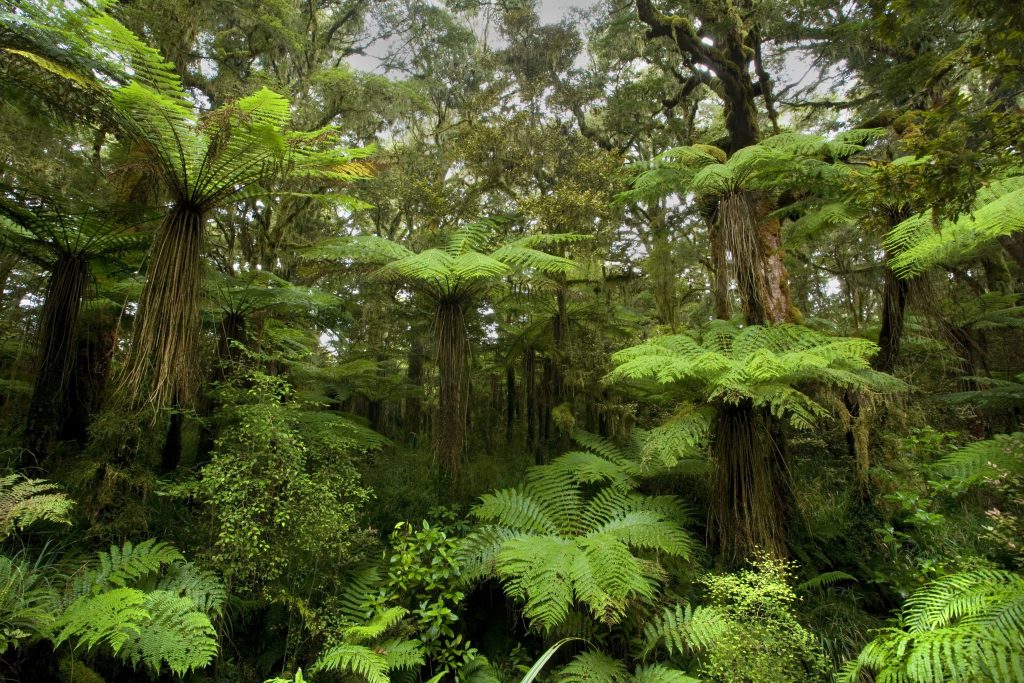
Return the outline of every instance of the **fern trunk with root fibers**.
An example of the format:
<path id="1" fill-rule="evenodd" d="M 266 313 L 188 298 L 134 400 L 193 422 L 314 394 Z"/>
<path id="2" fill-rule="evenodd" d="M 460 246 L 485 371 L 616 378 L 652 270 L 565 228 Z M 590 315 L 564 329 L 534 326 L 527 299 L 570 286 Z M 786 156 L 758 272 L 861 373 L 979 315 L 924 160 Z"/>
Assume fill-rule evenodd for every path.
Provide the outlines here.
<path id="1" fill-rule="evenodd" d="M 435 319 L 435 351 L 439 374 L 439 401 L 435 416 L 433 434 L 433 452 L 444 476 L 456 489 L 460 481 L 465 449 L 465 442 L 467 407 L 465 386 L 466 354 L 466 339 L 465 316 L 462 302 L 458 300 L 443 300 L 438 307 Z"/>
<path id="2" fill-rule="evenodd" d="M 202 278 L 202 247 L 205 216 L 201 208 L 180 202 L 167 215 L 156 234 L 147 280 L 142 291 L 132 330 L 132 340 L 122 379 L 122 388 L 130 405 L 150 404 L 155 408 L 165 407 L 176 394 L 184 406 L 191 402 L 198 374 L 197 362 L 200 328 L 199 308 Z"/>
<path id="3" fill-rule="evenodd" d="M 59 431 L 65 392 L 74 368 L 76 356 L 75 342 L 82 299 L 89 275 L 88 262 L 80 256 L 67 255 L 57 260 L 52 269 L 40 318 L 38 369 L 28 413 L 24 446 L 38 458 L 46 456 L 50 440 Z"/>

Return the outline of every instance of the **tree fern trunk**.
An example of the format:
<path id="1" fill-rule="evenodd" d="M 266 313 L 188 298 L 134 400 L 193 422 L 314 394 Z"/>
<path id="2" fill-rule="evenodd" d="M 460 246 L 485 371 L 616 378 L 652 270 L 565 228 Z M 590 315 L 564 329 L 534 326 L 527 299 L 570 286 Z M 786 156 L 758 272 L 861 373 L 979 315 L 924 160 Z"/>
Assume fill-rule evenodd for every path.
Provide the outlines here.
<path id="1" fill-rule="evenodd" d="M 515 368 L 511 365 L 506 368 L 506 379 L 505 383 L 506 395 L 506 443 L 511 444 L 514 434 L 514 424 L 518 406 Z"/>
<path id="2" fill-rule="evenodd" d="M 786 556 L 783 492 L 779 435 L 759 418 L 758 412 L 748 399 L 736 405 L 721 404 L 715 423 L 712 448 L 716 467 L 716 485 L 712 511 L 723 557 L 733 560 L 745 557 L 758 547 L 780 557 Z"/>
<path id="3" fill-rule="evenodd" d="M 40 459 L 47 454 L 49 443 L 59 429 L 64 397 L 73 371 L 77 351 L 75 344 L 82 299 L 89 273 L 87 262 L 82 257 L 68 255 L 60 258 L 52 269 L 40 318 L 37 370 L 33 392 L 29 407 L 25 435 L 25 447 Z"/>
<path id="4" fill-rule="evenodd" d="M 466 365 L 466 340 L 465 317 L 461 301 L 443 301 L 437 309 L 435 321 L 435 350 L 439 372 L 439 401 L 434 423 L 433 438 L 434 455 L 444 475 L 456 490 L 460 483 L 464 458 L 466 422 L 467 416 L 465 375 Z"/>
<path id="5" fill-rule="evenodd" d="M 424 347 L 422 339 L 414 330 L 408 354 L 408 361 L 407 380 L 415 389 L 415 393 L 406 399 L 406 431 L 412 438 L 413 444 L 422 430 L 422 402 L 421 397 L 423 381 L 424 359 Z"/>
<path id="6" fill-rule="evenodd" d="M 884 269 L 884 285 L 881 318 L 881 328 L 879 336 L 879 351 L 872 363 L 875 370 L 882 372 L 891 373 L 895 367 L 901 344 L 904 326 L 904 315 L 906 306 L 908 290 L 908 280 L 898 278 L 887 265 Z"/>
<path id="7" fill-rule="evenodd" d="M 718 220 L 724 246 L 732 255 L 735 268 L 736 280 L 747 324 L 759 324 L 786 322 L 792 319 L 792 306 L 789 295 L 788 274 L 784 265 L 781 247 L 781 227 L 777 220 L 763 217 L 756 198 L 751 192 L 736 191 L 728 194 L 721 200 L 718 210 Z"/>
<path id="8" fill-rule="evenodd" d="M 204 213 L 197 207 L 179 203 L 167 215 L 156 234 L 146 283 L 141 294 L 133 326 L 131 345 L 125 364 L 121 387 L 130 406 L 148 402 L 158 409 L 167 406 L 175 394 L 186 407 L 191 403 L 198 377 L 198 359 L 200 327 L 199 305 L 201 296 Z"/>

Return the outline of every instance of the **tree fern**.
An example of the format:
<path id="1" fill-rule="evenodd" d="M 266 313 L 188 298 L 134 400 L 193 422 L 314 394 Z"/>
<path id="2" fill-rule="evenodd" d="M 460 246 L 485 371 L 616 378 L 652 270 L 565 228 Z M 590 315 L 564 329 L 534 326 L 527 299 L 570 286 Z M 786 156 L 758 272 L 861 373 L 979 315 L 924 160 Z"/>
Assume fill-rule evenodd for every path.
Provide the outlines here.
<path id="1" fill-rule="evenodd" d="M 1024 679 L 1024 578 L 1017 574 L 998 570 L 978 570 L 948 576 L 933 582 L 916 592 L 907 600 L 897 626 L 884 629 L 861 653 L 858 658 L 844 665 L 841 680 L 852 683 L 871 680 L 897 680 L 912 683 L 937 683 L 941 681 L 987 681 L 991 683 L 1007 683 Z"/>
<path id="2" fill-rule="evenodd" d="M 515 272 L 525 275 L 567 273 L 577 267 L 573 260 L 543 251 L 541 247 L 588 239 L 580 235 L 533 235 L 510 241 L 486 251 L 488 244 L 495 241 L 499 229 L 511 222 L 510 216 L 481 219 L 463 224 L 448 235 L 441 246 L 416 252 L 396 242 L 375 236 L 356 236 L 330 240 L 305 250 L 304 257 L 316 260 L 340 260 L 349 264 L 372 266 L 375 278 L 407 286 L 432 304 L 434 316 L 434 349 L 440 377 L 439 397 L 432 433 L 432 449 L 450 482 L 457 487 L 460 480 L 464 456 L 467 412 L 466 359 L 467 354 L 466 313 L 474 302 L 502 283 L 502 278 Z"/>
<path id="3" fill-rule="evenodd" d="M 73 504 L 58 488 L 55 484 L 39 479 L 29 479 L 15 474 L 0 477 L 0 540 L 7 538 L 13 532 L 24 528 L 38 521 L 48 521 L 69 524 L 69 514 Z"/>
<path id="4" fill-rule="evenodd" d="M 696 545 L 680 525 L 678 514 L 682 508 L 669 500 L 635 494 L 640 466 L 608 442 L 580 433 L 577 438 L 605 455 L 591 450 L 570 452 L 545 465 L 529 469 L 526 485 L 485 495 L 472 514 L 486 524 L 463 542 L 461 554 L 467 575 L 496 573 L 510 596 L 524 603 L 524 615 L 540 628 L 548 631 L 565 620 L 576 603 L 586 606 L 595 620 L 616 623 L 633 600 L 651 600 L 663 575 L 651 552 L 688 558 Z"/>
<path id="5" fill-rule="evenodd" d="M 169 544 L 150 539 L 136 545 L 127 540 L 122 546 L 111 546 L 109 551 L 98 552 L 98 560 L 95 570 L 86 575 L 86 581 L 94 593 L 110 586 L 123 587 L 159 570 L 165 566 L 183 560 L 181 553 Z"/>

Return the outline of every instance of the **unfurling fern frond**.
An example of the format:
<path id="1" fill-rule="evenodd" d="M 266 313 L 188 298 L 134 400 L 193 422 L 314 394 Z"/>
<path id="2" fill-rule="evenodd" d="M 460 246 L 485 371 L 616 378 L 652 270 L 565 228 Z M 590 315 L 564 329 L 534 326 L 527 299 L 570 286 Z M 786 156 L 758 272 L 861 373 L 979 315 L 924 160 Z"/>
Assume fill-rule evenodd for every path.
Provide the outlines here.
<path id="1" fill-rule="evenodd" d="M 941 459 L 936 465 L 939 472 L 967 483 L 997 478 L 1005 474 L 1024 475 L 1024 432 L 996 435 L 993 439 L 978 441 L 956 451 Z"/>
<path id="2" fill-rule="evenodd" d="M 871 680 L 906 681 L 910 683 L 940 683 L 944 681 L 989 681 L 993 683 L 1010 683 L 1024 679 L 1024 577 L 1010 572 L 995 570 L 978 570 L 971 572 L 950 575 L 929 584 L 915 593 L 907 600 L 898 628 L 883 629 L 858 657 L 844 666 L 840 680 L 850 683 Z"/>
<path id="3" fill-rule="evenodd" d="M 24 528 L 38 521 L 48 521 L 69 524 L 69 514 L 73 504 L 58 488 L 55 484 L 39 479 L 29 479 L 16 474 L 0 477 L 0 540 L 4 539 L 16 530 Z"/>

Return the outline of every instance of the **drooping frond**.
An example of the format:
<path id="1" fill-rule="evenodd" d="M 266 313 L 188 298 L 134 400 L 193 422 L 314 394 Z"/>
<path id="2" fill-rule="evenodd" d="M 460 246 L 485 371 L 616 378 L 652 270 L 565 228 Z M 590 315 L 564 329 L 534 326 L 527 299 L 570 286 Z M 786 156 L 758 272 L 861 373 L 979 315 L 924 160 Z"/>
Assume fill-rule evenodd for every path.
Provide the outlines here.
<path id="1" fill-rule="evenodd" d="M 980 248 L 995 239 L 1024 229 L 1024 176 L 1016 176 L 991 183 L 978 193 L 974 210 L 952 222 L 946 221 L 936 228 L 929 213 L 918 214 L 904 221 L 892 229 L 886 237 L 885 246 L 896 255 L 891 261 L 891 266 L 902 278 L 918 274 L 943 261 L 958 260 L 972 255 Z"/>
<path id="2" fill-rule="evenodd" d="M 394 606 L 386 609 L 376 614 L 366 623 L 346 628 L 342 633 L 343 639 L 349 643 L 359 644 L 379 638 L 396 625 L 408 612 L 403 607 Z"/>
<path id="3" fill-rule="evenodd" d="M 39 479 L 29 479 L 16 474 L 0 477 L 0 540 L 4 539 L 16 530 L 22 529 L 38 521 L 47 521 L 70 524 L 69 516 L 73 503 L 55 484 Z"/>
<path id="4" fill-rule="evenodd" d="M 530 468 L 525 485 L 484 495 L 472 514 L 487 524 L 463 542 L 459 550 L 473 577 L 492 572 L 501 580 L 509 596 L 522 602 L 525 616 L 547 632 L 562 623 L 579 603 L 586 607 L 597 620 L 615 624 L 634 600 L 651 600 L 663 575 L 653 558 L 659 555 L 691 557 L 697 545 L 679 524 L 687 517 L 680 503 L 671 497 L 652 497 L 636 493 L 642 467 L 619 447 L 594 435 L 578 432 L 575 439 L 590 450 L 569 452 L 547 465 Z"/>
<path id="5" fill-rule="evenodd" d="M 868 680 L 906 681 L 910 683 L 940 683 L 944 681 L 991 681 L 995 683 L 1007 683 L 1024 679 L 1024 578 L 1017 574 L 998 570 L 978 570 L 944 577 L 915 592 L 907 601 L 898 628 L 886 628 L 865 647 L 856 660 L 847 663 L 839 679 L 851 683 Z"/>
<path id="6" fill-rule="evenodd" d="M 156 590 L 146 594 L 142 607 L 149 615 L 139 622 L 138 632 L 126 641 L 121 654 L 134 665 L 142 664 L 159 673 L 165 662 L 172 673 L 179 675 L 204 667 L 215 657 L 218 650 L 215 631 L 208 616 L 197 609 L 193 600 L 170 591 Z"/>
<path id="7" fill-rule="evenodd" d="M 388 673 L 390 668 L 386 658 L 381 654 L 368 647 L 361 645 L 344 643 L 329 650 L 321 656 L 310 670 L 314 672 L 322 670 L 331 671 L 350 672 L 361 677 L 370 683 L 390 683 Z"/>
<path id="8" fill-rule="evenodd" d="M 128 640 L 140 632 L 142 622 L 149 618 L 150 614 L 145 608 L 146 594 L 138 589 L 121 587 L 94 595 L 83 595 L 69 605 L 56 621 L 54 643 L 58 645 L 73 638 L 77 645 L 90 649 L 99 645 L 108 645 L 116 655 Z"/>
<path id="9" fill-rule="evenodd" d="M 58 601 L 55 591 L 48 586 L 38 570 L 24 563 L 0 555 L 0 654 L 4 654 L 9 648 L 18 646 L 20 642 L 38 637 L 38 634 L 47 632 L 55 614 Z"/>
<path id="10" fill-rule="evenodd" d="M 715 643 L 730 627 L 729 619 L 717 606 L 678 605 L 667 607 L 644 626 L 644 651 L 648 653 L 662 646 L 670 655 L 702 652 Z"/>
<path id="11" fill-rule="evenodd" d="M 977 441 L 946 456 L 936 463 L 936 467 L 942 474 L 968 482 L 999 478 L 1007 473 L 1024 476 L 1024 432 L 1016 432 L 1011 434 L 996 435 L 993 439 Z"/>
<path id="12" fill-rule="evenodd" d="M 767 407 L 775 416 L 787 418 L 794 427 L 807 429 L 814 428 L 816 419 L 826 414 L 824 407 L 795 387 L 813 383 L 865 391 L 890 392 L 904 391 L 907 387 L 895 378 L 870 370 L 870 359 L 877 351 L 877 345 L 864 339 L 848 337 L 832 337 L 798 325 L 750 326 L 740 328 L 728 323 L 720 322 L 708 326 L 700 337 L 686 334 L 656 337 L 642 344 L 619 351 L 612 357 L 617 366 L 608 374 L 609 381 L 652 380 L 659 384 L 676 385 L 696 399 L 735 403 L 748 398 L 756 406 Z M 700 433 L 698 422 L 690 430 Z"/>

